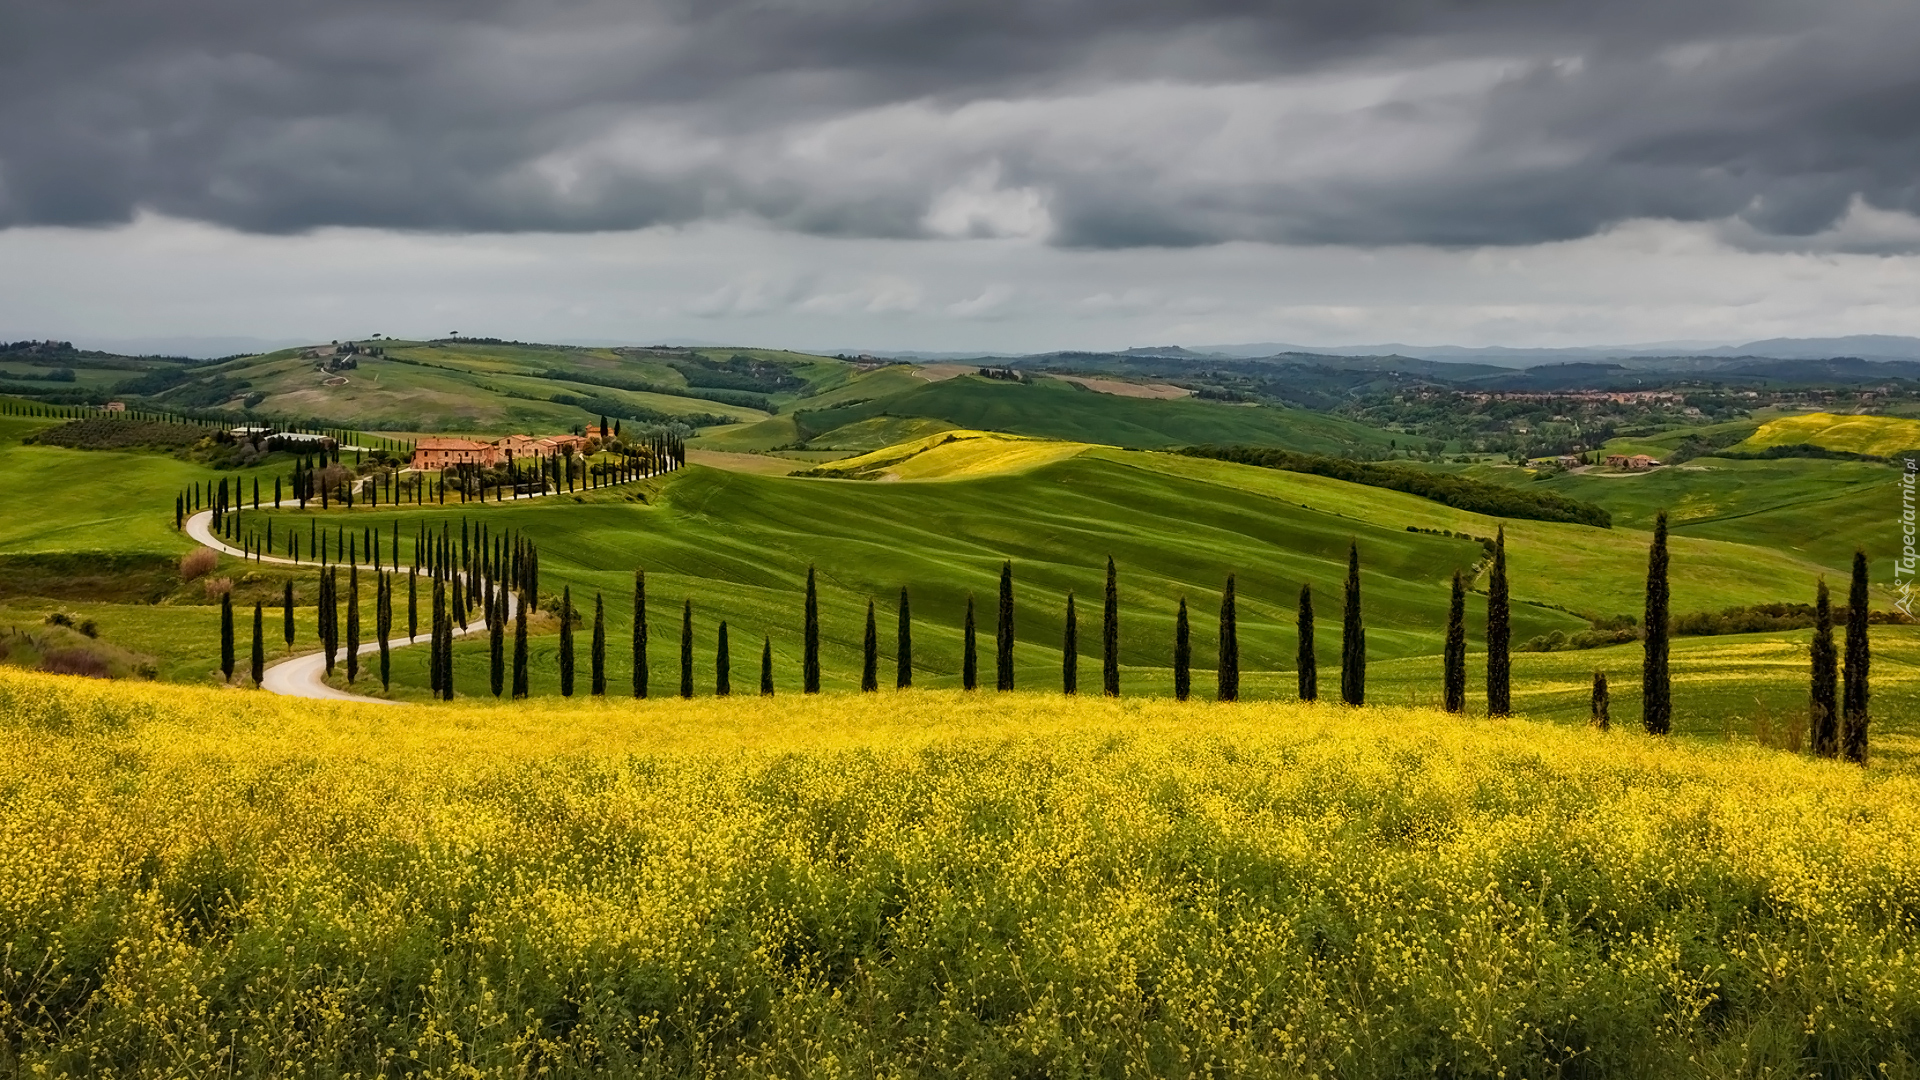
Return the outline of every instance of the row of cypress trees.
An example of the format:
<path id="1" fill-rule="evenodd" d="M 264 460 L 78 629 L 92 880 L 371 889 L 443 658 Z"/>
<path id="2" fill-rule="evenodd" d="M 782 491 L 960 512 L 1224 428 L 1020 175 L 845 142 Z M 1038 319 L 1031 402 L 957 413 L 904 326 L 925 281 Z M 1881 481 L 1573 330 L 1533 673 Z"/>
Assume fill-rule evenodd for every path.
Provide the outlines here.
<path id="1" fill-rule="evenodd" d="M 445 700 L 453 696 L 452 641 L 456 620 L 464 629 L 469 596 L 483 607 L 490 634 L 491 690 L 498 697 L 505 691 L 504 628 L 509 587 L 518 594 L 513 671 L 513 696 L 527 694 L 527 598 L 537 595 L 537 548 L 521 537 L 469 538 L 464 520 L 457 550 L 450 532 L 416 539 L 416 563 L 425 552 L 425 568 L 409 575 L 409 637 L 414 636 L 413 581 L 422 571 L 433 580 L 432 689 Z M 1817 585 L 1810 710 L 1814 752 L 1864 764 L 1868 745 L 1868 585 L 1865 552 L 1855 551 L 1849 595 L 1844 681 L 1841 685 L 1833 640 L 1830 596 L 1824 577 Z M 1668 735 L 1672 722 L 1668 524 L 1665 512 L 1658 515 L 1649 554 L 1642 680 L 1643 727 L 1649 734 Z M 1496 539 L 1489 574 L 1486 636 L 1488 714 L 1497 717 L 1511 714 L 1510 598 L 1502 528 Z M 1366 652 L 1356 543 L 1350 545 L 1342 624 L 1341 697 L 1346 704 L 1364 705 Z M 1443 708 L 1463 712 L 1465 696 L 1465 577 L 1453 574 L 1443 652 Z M 1230 573 L 1221 594 L 1216 698 L 1228 702 L 1239 698 L 1236 581 Z M 1015 607 L 1011 560 L 1001 567 L 995 631 L 996 689 L 1014 690 Z M 1120 694 L 1117 568 L 1108 558 L 1102 630 L 1102 692 L 1110 697 Z M 803 690 L 820 692 L 820 626 L 816 570 L 808 567 L 803 620 Z M 1298 603 L 1298 695 L 1304 701 L 1318 698 L 1311 587 L 1303 584 Z M 645 571 L 635 571 L 631 693 L 648 696 L 648 628 Z M 1191 629 L 1187 600 L 1181 596 L 1176 610 L 1173 663 L 1176 698 L 1191 696 Z M 558 663 L 562 695 L 575 693 L 574 609 L 569 586 L 560 597 Z M 319 625 L 329 674 L 334 670 L 337 645 L 337 566 L 320 577 Z M 605 599 L 596 593 L 590 648 L 590 694 L 607 693 Z M 908 589 L 902 587 L 898 605 L 895 686 L 904 689 L 912 684 L 911 610 Z M 1078 693 L 1078 633 L 1076 599 L 1069 590 L 1064 618 L 1062 690 Z M 358 560 L 350 562 L 347 607 L 347 678 L 357 678 L 359 633 Z M 862 691 L 879 689 L 877 609 L 869 599 L 863 635 Z M 382 683 L 389 681 L 388 642 L 392 616 L 392 575 L 376 571 Z M 979 684 L 974 599 L 969 594 L 963 624 L 962 684 L 969 691 Z M 693 604 L 688 598 L 682 612 L 679 693 L 694 695 Z M 729 627 L 722 621 L 717 636 L 715 690 L 731 693 Z M 235 665 L 232 599 L 222 596 L 222 671 L 230 681 Z M 1610 724 L 1610 696 L 1604 672 L 1596 672 L 1592 694 L 1593 721 L 1601 727 Z M 253 675 L 258 684 L 263 656 L 261 604 L 255 607 Z M 773 693 L 771 635 L 762 643 L 761 692 Z M 293 593 L 289 582 L 285 592 L 287 644 L 293 643 Z M 349 558 L 355 560 L 356 538 L 348 538 Z"/>

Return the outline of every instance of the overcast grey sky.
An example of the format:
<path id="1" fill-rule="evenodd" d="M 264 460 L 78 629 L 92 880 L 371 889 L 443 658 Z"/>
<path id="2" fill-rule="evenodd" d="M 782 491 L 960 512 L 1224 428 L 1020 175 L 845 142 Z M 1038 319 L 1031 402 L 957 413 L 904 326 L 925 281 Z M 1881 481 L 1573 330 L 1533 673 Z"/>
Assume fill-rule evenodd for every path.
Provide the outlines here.
<path id="1" fill-rule="evenodd" d="M 707 339 L 814 348 L 1027 349 L 1276 340 L 1326 344 L 1385 340 L 1530 345 L 1919 331 L 1920 9 L 1908 0 L 1615 0 L 1611 4 L 1461 0 L 698 2 L 443 0 L 12 0 L 0 18 L 0 335 L 102 341 L 202 335 L 297 339 L 460 332 L 530 339 Z"/>

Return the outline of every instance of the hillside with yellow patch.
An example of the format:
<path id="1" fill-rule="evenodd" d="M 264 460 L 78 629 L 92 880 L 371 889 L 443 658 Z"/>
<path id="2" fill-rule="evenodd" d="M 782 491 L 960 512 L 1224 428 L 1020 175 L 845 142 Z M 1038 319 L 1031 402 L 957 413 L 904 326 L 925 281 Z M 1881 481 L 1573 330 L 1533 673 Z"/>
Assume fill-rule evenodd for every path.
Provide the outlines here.
<path id="1" fill-rule="evenodd" d="M 1774 446 L 1808 444 L 1830 450 L 1890 457 L 1906 450 L 1920 449 L 1920 420 L 1894 416 L 1837 414 L 1822 412 L 1781 418 L 1765 423 L 1750 437 L 1733 448 L 1737 451 L 1758 451 Z"/>
<path id="2" fill-rule="evenodd" d="M 1023 472 L 1077 456 L 1091 447 L 1086 443 L 1050 440 L 972 430 L 951 430 L 887 447 L 869 453 L 823 465 L 807 473 L 812 476 L 907 481 L 955 480 Z"/>

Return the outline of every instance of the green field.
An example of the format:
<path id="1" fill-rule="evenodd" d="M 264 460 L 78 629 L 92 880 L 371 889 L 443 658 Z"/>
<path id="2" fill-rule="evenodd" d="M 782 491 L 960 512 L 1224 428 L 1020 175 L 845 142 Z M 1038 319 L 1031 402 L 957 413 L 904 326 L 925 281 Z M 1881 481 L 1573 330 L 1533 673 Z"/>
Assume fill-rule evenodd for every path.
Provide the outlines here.
<path id="1" fill-rule="evenodd" d="M 692 467 L 657 482 L 645 504 L 618 492 L 542 504 L 469 507 L 468 521 L 524 532 L 541 544 L 545 592 L 568 586 L 588 612 L 595 593 L 607 597 L 611 682 L 618 694 L 629 685 L 630 570 L 647 567 L 651 602 L 651 679 L 655 693 L 677 690 L 677 641 L 684 600 L 695 603 L 696 690 L 711 693 L 717 623 L 729 622 L 734 685 L 753 690 L 761 641 L 771 636 L 780 693 L 798 690 L 800 601 L 807 565 L 817 565 L 822 596 L 825 683 L 832 690 L 856 686 L 866 600 L 877 601 L 884 676 L 890 680 L 897 590 L 911 586 L 917 685 L 958 686 L 965 595 L 977 597 L 982 649 L 990 649 L 990 615 L 1001 559 L 1012 559 L 1016 571 L 1019 686 L 1058 686 L 1065 592 L 1078 597 L 1083 685 L 1097 676 L 1098 607 L 1105 555 L 1112 554 L 1121 570 L 1123 680 L 1128 694 L 1169 695 L 1174 610 L 1181 595 L 1190 602 L 1196 671 L 1212 671 L 1218 592 L 1228 571 L 1237 574 L 1242 665 L 1252 697 L 1288 697 L 1294 692 L 1295 601 L 1302 582 L 1315 589 L 1323 687 L 1337 664 L 1340 586 L 1349 539 L 1361 544 L 1368 638 L 1379 701 L 1428 701 L 1438 692 L 1437 655 L 1449 573 L 1481 558 L 1478 544 L 1407 531 L 1407 525 L 1487 535 L 1500 523 L 1406 495 L 1314 477 L 1178 456 L 1087 448 L 1074 456 L 1022 471 L 921 482 L 879 483 L 777 478 Z M 1516 641 L 1587 625 L 1564 609 L 1601 614 L 1638 614 L 1648 538 L 1643 530 L 1509 521 Z M 1680 536 L 1674 539 L 1674 605 L 1679 612 L 1810 596 L 1815 576 L 1845 571 L 1742 544 Z M 1596 666 L 1613 669 L 1625 717 L 1633 710 L 1638 646 L 1579 652 L 1517 656 L 1520 704 L 1556 719 L 1584 719 L 1585 680 Z M 1729 718 L 1751 712 L 1749 696 L 1689 696 L 1682 690 L 1680 731 L 1717 737 Z M 1804 672 L 1792 667 L 1742 672 L 1774 708 L 1804 697 Z M 478 641 L 458 645 L 457 685 L 485 693 L 486 647 Z M 425 698 L 425 657 L 403 652 L 394 659 L 397 696 Z M 557 693 L 554 638 L 535 639 L 534 693 Z M 1719 639 L 1682 639 L 1675 666 L 1683 688 L 1696 674 L 1686 658 Z M 1484 599 L 1469 602 L 1470 640 L 1479 643 Z M 342 517 L 390 530 L 395 515 L 382 512 Z M 402 536 L 411 535 L 417 515 L 446 521 L 444 511 L 399 514 Z M 1881 668 L 1893 673 L 1912 661 L 1901 654 Z"/>
<path id="2" fill-rule="evenodd" d="M 1504 523 L 1403 494 L 1317 477 L 1168 454 L 968 433 L 931 418 L 877 415 L 844 423 L 811 443 L 842 448 L 782 452 L 811 462 L 748 456 L 613 490 L 519 504 L 271 514 L 280 540 L 317 522 L 412 535 L 417 522 L 485 524 L 492 532 L 517 531 L 541 544 L 545 592 L 571 587 L 581 610 L 606 596 L 614 687 L 627 686 L 632 569 L 650 572 L 653 687 L 675 690 L 681 605 L 694 601 L 698 689 L 710 692 L 717 623 L 729 623 L 735 685 L 755 686 L 760 643 L 771 637 L 781 692 L 798 689 L 800 595 L 809 564 L 820 572 L 828 688 L 856 686 L 866 601 L 875 600 L 884 656 L 893 656 L 894 607 L 903 584 L 912 591 L 916 683 L 936 687 L 959 684 L 962 613 L 972 593 L 988 659 L 999 564 L 1013 561 L 1018 594 L 1018 684 L 1058 686 L 1066 592 L 1078 598 L 1082 680 L 1096 679 L 1100 589 L 1107 555 L 1120 566 L 1124 679 L 1129 694 L 1169 694 L 1174 608 L 1186 597 L 1195 631 L 1195 670 L 1212 671 L 1214 619 L 1226 574 L 1237 574 L 1243 670 L 1252 697 L 1286 697 L 1293 691 L 1295 602 L 1302 583 L 1315 590 L 1322 674 L 1332 678 L 1347 544 L 1358 542 L 1375 692 L 1385 701 L 1430 699 L 1449 574 L 1483 559 L 1479 543 L 1410 529 L 1492 536 Z M 1704 458 L 1687 465 L 1634 476 L 1561 475 L 1542 485 L 1611 508 L 1617 528 L 1505 521 L 1515 604 L 1514 641 L 1586 628 L 1586 618 L 1640 614 L 1650 517 L 1667 507 L 1675 520 L 1673 596 L 1676 613 L 1809 598 L 1818 575 L 1841 581 L 1855 541 L 1883 560 L 1899 534 L 1877 535 L 1893 470 L 1873 463 L 1800 459 L 1750 461 Z M 0 494 L 0 625 L 34 633 L 53 612 L 96 623 L 101 641 L 150 665 L 163 679 L 200 682 L 212 671 L 218 608 L 201 583 L 180 582 L 173 565 L 192 546 L 171 527 L 171 492 L 219 474 L 164 455 L 21 446 L 19 439 L 49 422 L 9 419 L 0 428 L 0 467 L 56 479 L 42 491 Z M 897 367 L 849 375 L 816 397 L 856 404 L 798 415 L 838 414 L 929 392 L 1016 407 L 1086 401 L 1123 410 L 1181 406 L 1227 417 L 1292 414 L 1190 401 L 1153 401 L 965 377 L 930 383 Z M 1623 709 L 1631 710 L 1631 648 L 1520 656 L 1519 702 L 1557 720 L 1584 717 L 1584 681 L 1595 665 L 1614 669 Z M 303 605 L 313 593 L 313 572 L 221 561 L 210 577 L 231 580 L 244 615 L 293 580 Z M 1707 694 L 1680 729 L 1709 736 L 1751 710 L 1749 697 Z M 1789 666 L 1742 672 L 1773 710 L 1803 693 Z M 424 698 L 425 658 L 418 649 L 395 653 L 396 697 Z M 557 693 L 551 620 L 534 639 L 534 693 Z M 484 691 L 485 645 L 475 639 L 456 648 L 462 690 Z M 826 467 L 867 481 L 789 478 L 740 467 L 766 461 L 773 471 L 838 458 Z M 794 418 L 787 412 L 760 424 L 718 431 L 707 444 Z M 1468 607 L 1476 645 L 1484 600 L 1476 593 Z M 1525 469 L 1469 470 L 1524 483 Z M 312 641 L 311 608 L 302 608 L 301 647 Z M 919 441 L 852 454 L 899 435 Z M 267 487 L 286 462 L 256 471 Z M 862 402 L 866 385 L 894 393 Z"/>

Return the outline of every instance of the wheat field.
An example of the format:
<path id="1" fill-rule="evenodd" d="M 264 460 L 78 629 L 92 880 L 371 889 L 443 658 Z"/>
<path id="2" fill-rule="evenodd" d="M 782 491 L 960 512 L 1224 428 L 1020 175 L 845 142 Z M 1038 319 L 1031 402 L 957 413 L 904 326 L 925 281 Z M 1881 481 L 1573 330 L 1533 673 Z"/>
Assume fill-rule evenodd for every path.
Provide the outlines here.
<path id="1" fill-rule="evenodd" d="M 0 1074 L 93 1076 L 1654 1076 L 1919 1075 L 1920 967 L 1912 935 L 1920 904 L 1920 781 L 1898 768 L 1865 770 L 1754 748 L 1694 745 L 1518 721 L 1464 720 L 1422 710 L 910 691 L 799 697 L 377 708 L 0 672 Z"/>

